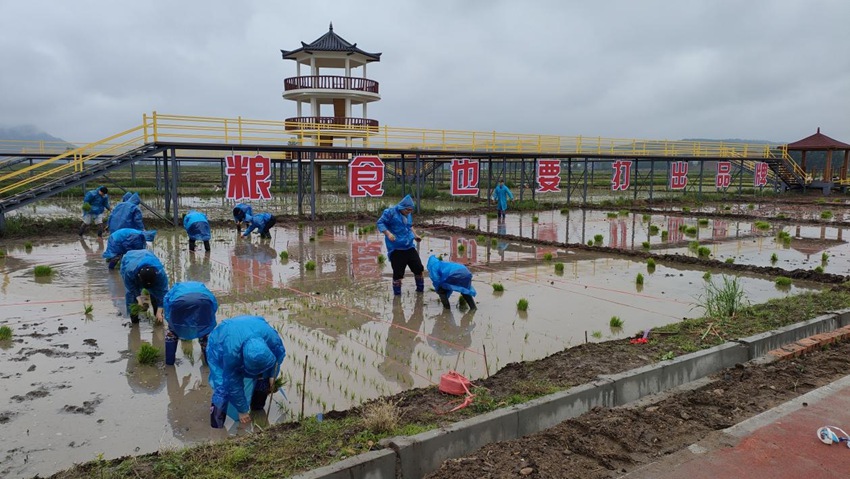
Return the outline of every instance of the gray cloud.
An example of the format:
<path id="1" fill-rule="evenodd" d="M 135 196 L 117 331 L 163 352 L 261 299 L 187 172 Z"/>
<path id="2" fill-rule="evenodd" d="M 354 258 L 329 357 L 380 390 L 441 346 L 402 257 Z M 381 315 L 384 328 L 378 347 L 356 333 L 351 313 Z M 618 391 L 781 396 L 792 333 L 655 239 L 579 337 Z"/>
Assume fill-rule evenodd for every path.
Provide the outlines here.
<path id="1" fill-rule="evenodd" d="M 724 0 L 570 2 L 566 1 L 417 1 L 323 2 L 187 0 L 179 2 L 119 2 L 100 0 L 61 2 L 5 0 L 0 6 L 0 126 L 31 124 L 71 141 L 96 140 L 140 124 L 142 113 L 154 111 L 189 115 L 276 119 L 295 115 L 294 104 L 281 99 L 283 78 L 295 75 L 295 62 L 280 60 L 279 49 L 293 49 L 324 34 L 333 20 L 335 32 L 367 51 L 383 52 L 381 63 L 369 65 L 368 76 L 381 83 L 382 101 L 369 106 L 369 116 L 391 126 L 633 138 L 676 139 L 688 137 L 739 138 L 792 141 L 811 134 L 818 127 L 835 138 L 850 142 L 850 31 L 845 24 L 850 15 L 850 3 L 839 0 L 757 0 L 745 2 Z"/>

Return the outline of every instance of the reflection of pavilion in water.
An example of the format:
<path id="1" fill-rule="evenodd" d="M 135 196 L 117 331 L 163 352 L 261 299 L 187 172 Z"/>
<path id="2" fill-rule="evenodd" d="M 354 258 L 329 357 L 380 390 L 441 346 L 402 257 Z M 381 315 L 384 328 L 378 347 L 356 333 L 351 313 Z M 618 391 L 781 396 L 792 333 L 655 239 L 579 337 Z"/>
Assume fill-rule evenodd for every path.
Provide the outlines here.
<path id="1" fill-rule="evenodd" d="M 794 237 L 790 247 L 799 252 L 805 255 L 808 261 L 812 254 L 816 255 L 831 247 L 845 243 L 843 239 L 843 228 L 834 228 L 837 230 L 835 239 L 827 239 L 827 226 L 822 224 L 819 228 L 819 234 L 817 238 L 808 238 L 802 237 L 802 227 L 798 225 L 795 229 Z"/>
<path id="2" fill-rule="evenodd" d="M 277 256 L 275 250 L 265 243 L 253 243 L 247 240 L 239 240 L 234 247 L 230 258 L 231 274 L 231 284 L 232 292 L 241 293 L 270 289 L 274 284 L 274 276 L 272 270 L 272 264 Z"/>

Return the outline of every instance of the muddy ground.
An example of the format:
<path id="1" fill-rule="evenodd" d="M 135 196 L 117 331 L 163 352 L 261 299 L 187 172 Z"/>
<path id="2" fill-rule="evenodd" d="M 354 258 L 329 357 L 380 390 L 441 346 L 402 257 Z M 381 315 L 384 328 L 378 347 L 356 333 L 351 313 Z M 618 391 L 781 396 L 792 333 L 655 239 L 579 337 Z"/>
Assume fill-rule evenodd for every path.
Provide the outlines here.
<path id="1" fill-rule="evenodd" d="M 617 477 L 697 442 L 710 432 L 724 429 L 840 378 L 846 375 L 850 361 L 850 343 L 844 342 L 800 358 L 763 364 L 748 364 L 728 369 L 711 377 L 712 383 L 695 390 L 677 393 L 658 402 L 639 406 L 612 409 L 598 408 L 539 433 L 511 441 L 489 444 L 468 457 L 446 460 L 441 469 L 425 477 L 433 479 L 514 478 L 579 478 L 588 479 Z M 594 354 L 595 360 L 603 358 Z"/>

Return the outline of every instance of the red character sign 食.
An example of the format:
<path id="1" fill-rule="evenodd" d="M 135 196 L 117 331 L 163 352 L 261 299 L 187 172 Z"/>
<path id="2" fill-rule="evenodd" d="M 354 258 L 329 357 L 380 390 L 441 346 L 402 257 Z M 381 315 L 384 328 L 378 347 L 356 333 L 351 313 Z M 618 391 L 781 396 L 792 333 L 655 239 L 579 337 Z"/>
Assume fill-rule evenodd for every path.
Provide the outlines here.
<path id="1" fill-rule="evenodd" d="M 261 199 L 266 200 L 271 199 L 270 186 L 271 171 L 269 158 L 258 155 L 251 157 L 239 155 L 226 156 L 226 169 L 227 181 L 226 198 L 234 200 L 249 199 L 256 200 Z"/>
<path id="2" fill-rule="evenodd" d="M 761 187 L 766 186 L 767 182 L 768 171 L 769 165 L 765 162 L 756 162 L 754 169 L 754 187 Z"/>
<path id="3" fill-rule="evenodd" d="M 614 170 L 612 181 L 612 191 L 623 191 L 628 189 L 630 185 L 631 168 L 633 162 L 629 160 L 617 160 L 613 162 L 612 166 Z"/>
<path id="4" fill-rule="evenodd" d="M 384 193 L 382 186 L 384 179 L 385 172 L 383 160 L 376 156 L 357 156 L 349 164 L 349 197 L 381 197 Z"/>
<path id="5" fill-rule="evenodd" d="M 676 161 L 671 164 L 669 189 L 678 190 L 684 189 L 687 185 L 688 181 L 687 175 L 689 165 L 687 161 Z"/>
<path id="6" fill-rule="evenodd" d="M 479 181 L 479 164 L 477 160 L 463 159 L 453 159 L 451 165 L 451 194 L 454 196 L 473 196 L 478 195 L 479 191 L 478 185 Z"/>
<path id="7" fill-rule="evenodd" d="M 731 162 L 725 161 L 718 161 L 717 164 L 717 168 L 716 179 L 715 184 L 716 188 L 722 188 L 724 189 L 729 187 L 731 183 Z"/>
<path id="8" fill-rule="evenodd" d="M 560 190 L 559 186 L 561 169 L 560 160 L 539 160 L 537 166 L 537 177 L 538 187 L 536 191 L 540 193 L 549 192 L 559 192 Z"/>

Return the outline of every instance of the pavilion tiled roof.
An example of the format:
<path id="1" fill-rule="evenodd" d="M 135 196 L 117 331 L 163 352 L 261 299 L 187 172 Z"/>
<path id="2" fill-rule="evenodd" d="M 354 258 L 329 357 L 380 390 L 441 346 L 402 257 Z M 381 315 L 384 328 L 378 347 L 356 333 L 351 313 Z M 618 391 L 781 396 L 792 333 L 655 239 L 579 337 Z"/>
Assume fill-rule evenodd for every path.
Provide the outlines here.
<path id="1" fill-rule="evenodd" d="M 805 150 L 809 151 L 816 150 L 846 150 L 850 149 L 850 145 L 834 139 L 820 133 L 820 128 L 818 128 L 816 133 L 810 136 L 787 145 L 787 150 Z"/>
<path id="2" fill-rule="evenodd" d="M 308 44 L 302 41 L 302 47 L 291 51 L 281 50 L 283 59 L 291 59 L 295 60 L 298 54 L 304 52 L 310 53 L 316 51 L 339 52 L 358 53 L 364 55 L 370 61 L 380 61 L 381 53 L 371 53 L 358 48 L 356 43 L 352 44 L 333 32 L 332 22 L 329 27 L 329 31 L 317 39 Z"/>

